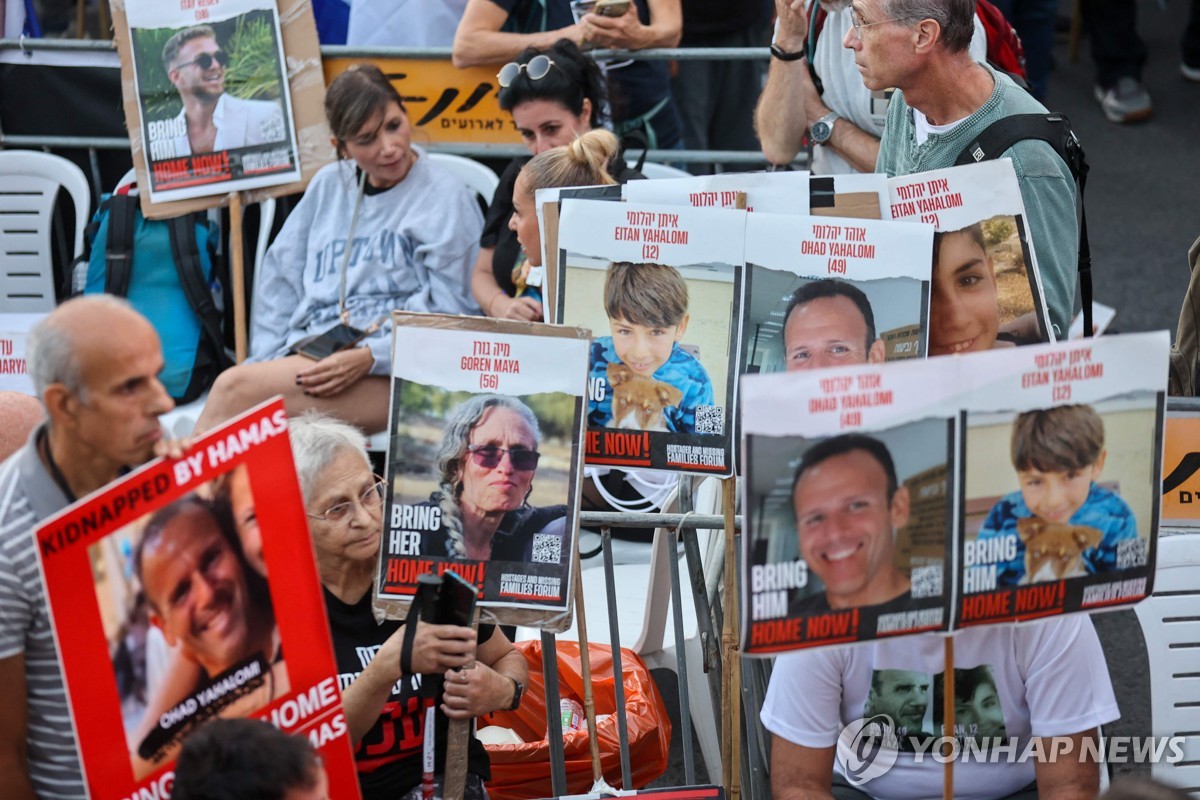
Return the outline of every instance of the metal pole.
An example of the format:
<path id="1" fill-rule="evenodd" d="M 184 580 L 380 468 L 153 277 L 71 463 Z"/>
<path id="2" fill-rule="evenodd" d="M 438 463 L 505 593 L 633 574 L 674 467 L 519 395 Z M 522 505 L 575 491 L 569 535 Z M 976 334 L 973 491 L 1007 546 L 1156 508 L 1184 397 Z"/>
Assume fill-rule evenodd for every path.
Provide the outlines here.
<path id="1" fill-rule="evenodd" d="M 621 789 L 628 790 L 632 789 L 632 782 L 628 742 L 628 727 L 626 713 L 619 625 L 615 594 L 615 580 L 610 528 L 606 526 L 601 529 L 601 533 L 609 623 L 616 710 L 618 726 L 622 780 Z"/>
<path id="2" fill-rule="evenodd" d="M 560 797 L 566 795 L 568 791 L 566 782 L 565 763 L 560 709 L 560 693 L 558 677 L 556 643 L 553 634 L 543 631 L 541 635 L 543 672 L 547 713 L 547 733 L 553 796 Z"/>

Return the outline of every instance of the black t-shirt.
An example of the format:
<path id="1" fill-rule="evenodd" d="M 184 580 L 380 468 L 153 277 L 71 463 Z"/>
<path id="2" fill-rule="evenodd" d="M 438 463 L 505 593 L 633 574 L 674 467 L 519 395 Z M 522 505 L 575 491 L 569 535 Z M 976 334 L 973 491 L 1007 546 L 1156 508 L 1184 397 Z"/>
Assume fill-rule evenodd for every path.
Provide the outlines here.
<path id="1" fill-rule="evenodd" d="M 520 252 L 520 246 L 515 233 L 509 229 L 508 223 L 513 211 L 512 202 L 515 181 L 521 169 L 532 157 L 528 156 L 514 159 L 503 172 L 486 215 L 480 245 L 485 248 L 494 247 L 492 266 L 494 276 L 500 288 L 509 296 L 513 296 L 517 288 L 512 280 L 512 272 Z M 630 167 L 620 155 L 610 165 L 609 172 L 618 183 L 623 184 L 631 180 L 645 178 L 640 173 Z"/>
<path id="2" fill-rule="evenodd" d="M 760 0 L 738 0 L 734 3 L 727 0 L 687 0 L 687 6 L 683 18 L 683 46 L 687 46 L 688 36 L 730 33 L 747 28 L 763 19 L 767 13 L 767 4 Z"/>
<path id="3" fill-rule="evenodd" d="M 612 88 L 611 95 L 613 119 L 617 123 L 640 116 L 651 110 L 670 94 L 669 66 L 666 61 L 633 61 L 608 72 Z M 506 32 L 527 33 L 559 30 L 575 24 L 569 0 L 490 0 L 509 14 L 502 30 Z M 650 24 L 650 15 L 647 0 L 633 0 L 642 24 Z"/>
<path id="4" fill-rule="evenodd" d="M 423 716 L 419 694 L 419 678 L 406 676 L 394 688 L 378 719 L 363 738 L 354 754 L 359 781 L 364 800 L 394 800 L 422 782 Z M 371 595 L 369 591 L 355 605 L 347 605 L 326 590 L 324 594 L 339 675 L 339 684 L 344 691 L 372 660 L 383 643 L 405 623 L 392 620 L 376 623 L 371 610 Z M 472 735 L 468 747 L 468 769 L 487 780 L 491 777 L 489 760 L 482 743 Z M 439 710 L 436 715 L 436 753 L 435 770 L 440 773 L 444 768 L 448 720 Z M 480 625 L 477 642 L 482 645 L 496 632 L 493 625 Z"/>

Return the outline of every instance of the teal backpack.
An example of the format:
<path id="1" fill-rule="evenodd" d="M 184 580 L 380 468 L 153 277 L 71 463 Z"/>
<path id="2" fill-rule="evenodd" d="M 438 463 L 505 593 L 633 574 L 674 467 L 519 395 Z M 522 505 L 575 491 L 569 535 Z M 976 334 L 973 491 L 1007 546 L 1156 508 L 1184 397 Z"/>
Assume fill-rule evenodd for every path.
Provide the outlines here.
<path id="1" fill-rule="evenodd" d="M 165 366 L 159 379 L 178 404 L 190 403 L 211 386 L 218 373 L 233 363 L 224 346 L 224 292 L 217 249 L 219 230 L 200 212 L 162 220 L 146 220 L 141 213 L 136 195 L 115 194 L 104 197 L 86 232 L 84 253 L 75 264 L 73 292 L 77 294 L 106 293 L 126 298 L 154 326 L 161 340 Z"/>

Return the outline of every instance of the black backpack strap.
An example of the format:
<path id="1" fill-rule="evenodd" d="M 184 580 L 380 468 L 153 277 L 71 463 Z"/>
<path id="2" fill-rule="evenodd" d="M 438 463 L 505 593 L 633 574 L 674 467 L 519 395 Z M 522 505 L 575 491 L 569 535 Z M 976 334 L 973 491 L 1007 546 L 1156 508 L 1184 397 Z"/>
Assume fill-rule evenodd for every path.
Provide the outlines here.
<path id="1" fill-rule="evenodd" d="M 203 330 L 213 348 L 221 369 L 233 365 L 225 349 L 221 326 L 221 315 L 213 301 L 212 295 L 205 281 L 195 232 L 196 218 L 189 214 L 167 220 L 173 260 L 183 289 L 190 305 L 200 321 Z"/>
<path id="2" fill-rule="evenodd" d="M 105 255 L 106 263 L 104 292 L 126 298 L 131 277 L 136 214 L 138 206 L 138 198 L 125 195 L 113 195 L 107 200 L 109 216 Z"/>
<path id="3" fill-rule="evenodd" d="M 1050 112 L 1043 114 L 1028 114 L 1006 117 L 994 122 L 982 131 L 977 138 L 965 147 L 956 160 L 955 166 L 973 163 L 997 158 L 1019 141 L 1033 139 L 1047 142 L 1066 163 L 1076 181 L 1080 216 L 1080 239 L 1078 245 L 1078 267 L 1084 335 L 1091 336 L 1093 328 L 1092 309 L 1092 283 L 1090 245 L 1088 241 L 1084 195 L 1089 167 L 1082 147 L 1066 115 L 1058 112 Z"/>

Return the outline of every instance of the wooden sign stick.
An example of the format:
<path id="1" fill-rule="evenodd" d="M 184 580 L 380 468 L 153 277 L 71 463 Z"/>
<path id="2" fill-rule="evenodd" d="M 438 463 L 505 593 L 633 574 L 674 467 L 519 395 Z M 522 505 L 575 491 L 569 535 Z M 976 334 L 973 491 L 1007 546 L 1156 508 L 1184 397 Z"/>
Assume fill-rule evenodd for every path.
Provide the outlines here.
<path id="1" fill-rule="evenodd" d="M 232 192 L 229 196 L 230 236 L 230 281 L 232 285 L 232 300 L 234 319 L 235 357 L 237 363 L 243 363 L 247 354 L 247 330 L 245 276 L 243 246 L 243 214 L 242 197 L 240 192 Z"/>
<path id="2" fill-rule="evenodd" d="M 943 705 L 943 736 L 950 737 L 951 741 L 944 766 L 944 783 L 943 794 L 944 800 L 953 800 L 954 794 L 953 788 L 954 760 L 952 756 L 957 747 L 954 743 L 955 715 L 955 686 L 953 638 L 947 635 L 944 639 Z"/>
<path id="3" fill-rule="evenodd" d="M 573 564 L 575 587 L 574 597 L 577 621 L 577 629 L 580 648 L 581 672 L 584 690 L 583 703 L 587 725 L 594 784 L 600 784 L 603 780 L 601 758 L 596 728 L 594 698 L 592 684 L 584 599 L 581 576 L 581 564 L 577 548 L 574 552 Z"/>
<path id="4" fill-rule="evenodd" d="M 740 694 L 740 657 L 735 535 L 736 476 L 722 479 L 722 498 L 725 530 L 724 581 L 724 611 L 722 637 L 722 735 L 721 739 L 722 761 L 722 779 L 730 800 L 740 800 L 740 719 L 741 715 Z"/>

